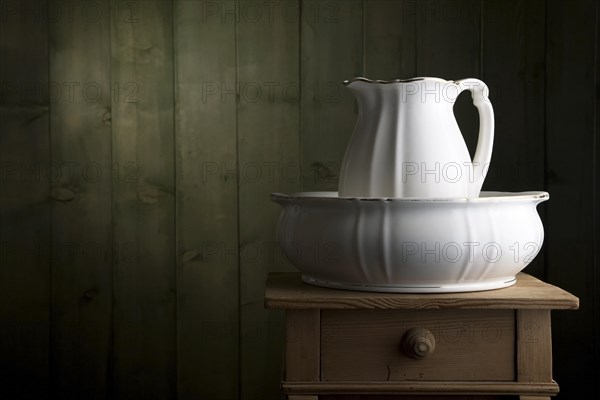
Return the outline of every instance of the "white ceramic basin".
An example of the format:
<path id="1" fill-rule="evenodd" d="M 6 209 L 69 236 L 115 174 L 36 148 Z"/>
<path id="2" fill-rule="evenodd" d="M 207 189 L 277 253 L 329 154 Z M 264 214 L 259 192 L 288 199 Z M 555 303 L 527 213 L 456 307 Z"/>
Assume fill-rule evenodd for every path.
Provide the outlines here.
<path id="1" fill-rule="evenodd" d="M 272 200 L 284 207 L 277 226 L 277 238 L 286 255 L 301 272 L 305 282 L 316 285 L 344 289 L 383 292 L 454 292 L 486 290 L 510 286 L 516 282 L 515 275 L 528 265 L 541 249 L 544 235 L 542 224 L 535 207 L 550 197 L 546 192 L 507 193 L 503 192 L 482 192 L 480 198 L 438 199 L 391 198 L 341 198 L 334 192 L 305 192 L 291 195 L 272 194 Z"/>

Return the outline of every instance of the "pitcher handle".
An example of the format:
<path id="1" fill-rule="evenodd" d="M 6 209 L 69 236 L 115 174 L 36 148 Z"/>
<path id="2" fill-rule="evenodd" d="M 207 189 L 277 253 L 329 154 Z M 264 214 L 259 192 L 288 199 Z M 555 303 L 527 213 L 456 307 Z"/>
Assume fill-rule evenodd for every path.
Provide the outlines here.
<path id="1" fill-rule="evenodd" d="M 488 96 L 489 90 L 485 83 L 477 79 L 471 78 L 460 80 L 455 82 L 459 87 L 459 94 L 465 90 L 470 90 L 472 96 L 473 102 L 477 109 L 479 114 L 479 127 L 478 140 L 475 154 L 472 163 L 472 181 L 469 185 L 469 197 L 478 197 L 480 191 L 487 173 L 492 153 L 494 134 L 494 114 L 492 106 Z"/>

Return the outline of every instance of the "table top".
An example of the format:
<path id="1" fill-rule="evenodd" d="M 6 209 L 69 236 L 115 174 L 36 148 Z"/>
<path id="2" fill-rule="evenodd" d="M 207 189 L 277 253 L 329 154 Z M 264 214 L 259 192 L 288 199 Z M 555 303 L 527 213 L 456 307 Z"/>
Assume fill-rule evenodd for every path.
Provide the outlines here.
<path id="1" fill-rule="evenodd" d="M 506 288 L 476 292 L 432 294 L 408 294 L 363 292 L 317 287 L 302 282 L 300 273 L 292 272 L 270 273 L 266 282 L 265 299 L 265 307 L 275 309 L 578 309 L 579 299 L 565 290 L 541 281 L 525 273 L 518 273 L 516 284 Z"/>

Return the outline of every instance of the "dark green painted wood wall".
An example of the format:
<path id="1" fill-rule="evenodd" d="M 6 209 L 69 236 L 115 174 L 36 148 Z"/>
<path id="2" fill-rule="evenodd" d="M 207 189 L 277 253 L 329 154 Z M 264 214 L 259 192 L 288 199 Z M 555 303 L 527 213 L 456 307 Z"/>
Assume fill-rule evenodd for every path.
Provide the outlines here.
<path id="1" fill-rule="evenodd" d="M 0 13 L 0 399 L 277 399 L 281 374 L 282 314 L 262 309 L 263 283 L 269 271 L 293 270 L 273 238 L 279 208 L 269 200 L 269 193 L 336 189 L 339 166 L 356 118 L 354 100 L 341 81 L 359 75 L 380 79 L 434 76 L 450 79 L 477 77 L 488 83 L 496 115 L 496 138 L 492 165 L 484 189 L 505 191 L 548 190 L 552 199 L 539 208 L 547 231 L 544 250 L 526 271 L 579 295 L 581 310 L 554 313 L 555 378 L 561 385 L 561 399 L 582 398 L 584 392 L 600 393 L 599 88 L 599 6 L 597 1 L 408 0 L 170 1 L 1 1 Z M 478 116 L 467 96 L 461 96 L 455 110 L 469 148 L 474 149 Z"/>

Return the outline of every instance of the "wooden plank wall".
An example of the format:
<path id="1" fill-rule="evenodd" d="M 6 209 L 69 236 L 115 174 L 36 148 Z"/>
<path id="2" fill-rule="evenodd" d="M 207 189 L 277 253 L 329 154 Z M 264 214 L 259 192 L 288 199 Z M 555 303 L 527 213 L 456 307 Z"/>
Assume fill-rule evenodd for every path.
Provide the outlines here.
<path id="1" fill-rule="evenodd" d="M 231 1 L 214 3 L 214 8 L 208 3 L 189 1 L 176 1 L 174 5 L 175 111 L 176 175 L 177 317 L 177 390 L 179 399 L 213 398 L 218 399 L 236 399 L 239 393 L 239 310 L 238 227 L 238 187 L 235 174 L 237 158 L 237 110 L 235 98 L 236 66 L 236 30 L 235 17 L 230 15 L 221 20 L 221 10 L 232 9 L 236 4 Z"/>
<path id="2" fill-rule="evenodd" d="M 50 202 L 48 198 L 50 182 L 46 177 L 50 166 L 49 106 L 47 96 L 42 95 L 40 88 L 49 81 L 48 68 L 49 47 L 47 26 L 38 19 L 7 18 L 0 20 L 0 78 L 2 88 L 0 102 L 0 362 L 2 397 L 17 398 L 23 388 L 27 388 L 26 398 L 45 398 L 50 384 L 49 353 L 50 311 L 49 300 L 51 292 L 50 257 L 48 253 L 50 241 Z M 32 7 L 41 7 L 42 1 L 31 3 Z"/>
<path id="3" fill-rule="evenodd" d="M 111 10 L 111 78 L 113 93 L 111 118 L 113 175 L 112 202 L 112 225 L 115 256 L 113 260 L 113 317 L 114 397 L 123 399 L 156 397 L 161 398 L 174 397 L 176 392 L 176 319 L 175 220 L 174 143 L 173 50 L 172 7 L 167 1 L 128 1 L 123 9 L 116 7 Z"/>
<path id="4" fill-rule="evenodd" d="M 293 270 L 279 252 L 275 253 L 275 228 L 280 208 L 270 201 L 270 192 L 296 192 L 300 190 L 299 179 L 284 174 L 290 165 L 299 165 L 299 110 L 297 97 L 290 97 L 290 84 L 297 84 L 299 77 L 299 3 L 295 0 L 280 2 L 272 13 L 258 16 L 266 11 L 249 2 L 238 3 L 240 20 L 237 26 L 237 82 L 240 94 L 237 105 L 238 143 L 239 234 L 240 326 L 240 397 L 244 399 L 270 399 L 279 397 L 280 368 L 272 368 L 281 364 L 284 341 L 283 317 L 282 313 L 268 313 L 264 308 L 264 278 L 270 271 Z M 296 14 L 295 18 L 283 17 L 282 10 Z"/>
<path id="5" fill-rule="evenodd" d="M 353 97 L 340 82 L 358 75 L 381 79 L 434 76 L 452 79 L 474 77 L 487 82 L 496 117 L 496 136 L 492 165 L 484 189 L 505 191 L 548 190 L 552 199 L 539 208 L 547 233 L 543 251 L 526 271 L 579 295 L 581 311 L 554 313 L 555 378 L 561 385 L 560 399 L 583 398 L 582 392 L 600 391 L 600 241 L 599 222 L 600 152 L 598 102 L 599 4 L 595 0 L 531 0 L 287 0 L 279 2 L 253 2 L 241 0 L 31 1 L 0 0 L 0 398 L 99 398 L 255 400 L 278 399 L 283 339 L 283 315 L 262 309 L 264 282 L 267 272 L 293 270 L 273 238 L 279 207 L 269 201 L 269 193 L 336 189 L 340 164 L 357 115 Z M 471 152 L 476 144 L 477 114 L 468 94 L 461 95 L 454 110 Z"/>
<path id="6" fill-rule="evenodd" d="M 598 98 L 598 1 L 580 1 L 575 8 L 570 3 L 549 1 L 547 5 L 546 104 L 546 168 L 547 188 L 553 197 L 547 206 L 546 275 L 549 282 L 556 282 L 580 297 L 581 306 L 577 314 L 557 313 L 553 321 L 554 352 L 559 362 L 554 362 L 556 379 L 574 383 L 560 390 L 565 398 L 575 398 L 581 396 L 578 388 L 595 385 L 596 392 L 599 387 L 600 368 L 596 367 L 600 343 L 598 327 L 599 300 L 600 296 L 598 248 L 600 244 L 598 233 L 598 213 L 600 209 L 598 163 L 598 148 L 599 134 L 596 123 L 599 117 Z M 573 114 L 571 120 L 564 117 Z"/>
<path id="7" fill-rule="evenodd" d="M 60 256 L 52 258 L 50 272 L 51 293 L 49 298 L 51 318 L 50 333 L 50 363 L 51 391 L 57 398 L 76 398 L 85 397 L 100 399 L 109 396 L 110 387 L 105 384 L 109 381 L 113 363 L 111 357 L 114 328 L 112 243 L 112 184 L 110 174 L 112 159 L 112 147 L 110 118 L 105 117 L 111 108 L 111 69 L 110 16 L 108 3 L 81 2 L 81 10 L 86 9 L 90 14 L 76 14 L 48 24 L 49 56 L 48 64 L 49 82 L 57 88 L 58 97 L 50 100 L 50 164 L 59 166 L 59 178 L 52 182 L 49 195 L 51 203 L 51 248 L 59 250 Z M 22 13 L 23 19 L 29 15 Z"/>

